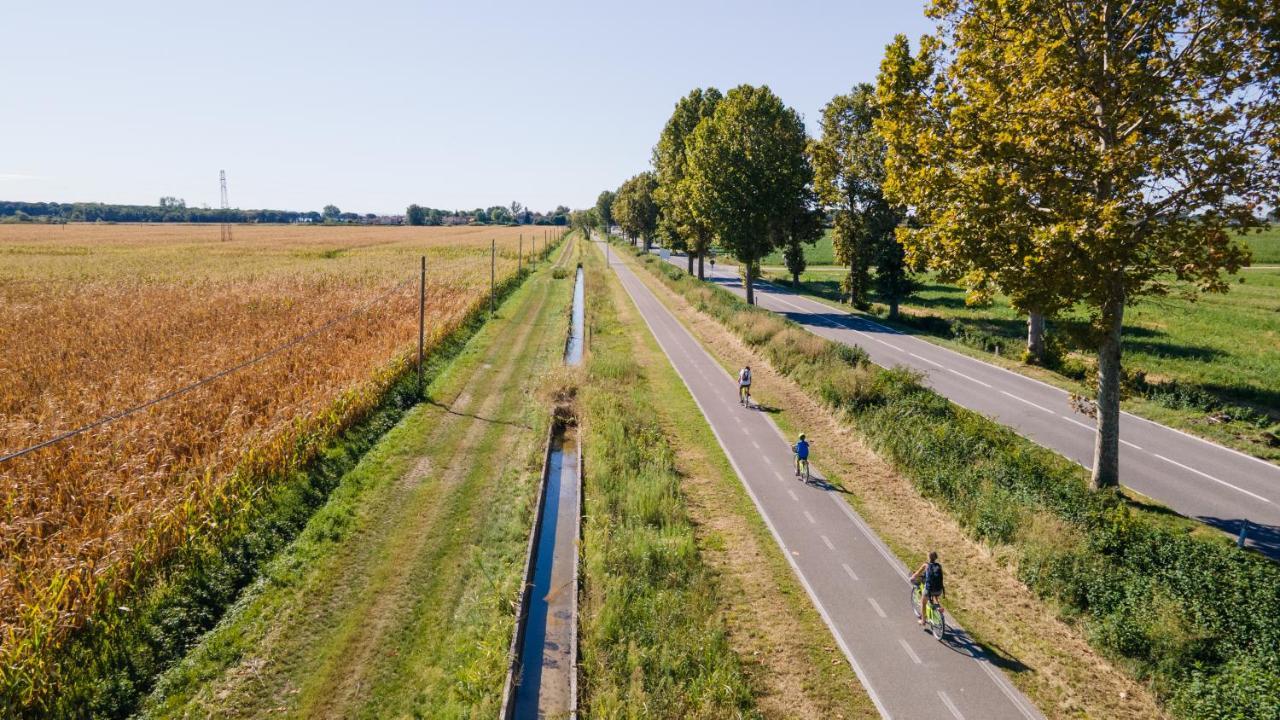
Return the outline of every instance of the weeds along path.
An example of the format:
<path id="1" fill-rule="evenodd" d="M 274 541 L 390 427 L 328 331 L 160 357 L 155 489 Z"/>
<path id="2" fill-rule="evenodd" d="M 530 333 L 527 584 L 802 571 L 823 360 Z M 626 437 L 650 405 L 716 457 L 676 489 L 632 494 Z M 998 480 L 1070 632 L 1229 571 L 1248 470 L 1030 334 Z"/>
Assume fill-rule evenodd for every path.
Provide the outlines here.
<path id="1" fill-rule="evenodd" d="M 347 717 L 450 713 L 449 709 L 497 707 L 509 631 L 511 598 L 518 587 L 520 554 L 547 413 L 528 400 L 544 370 L 556 362 L 571 286 L 544 269 L 511 297 L 450 368 L 428 390 L 429 401 L 414 410 L 355 469 L 299 539 L 236 612 L 166 679 L 149 705 L 151 716 L 197 715 L 256 716 L 279 710 L 309 716 Z"/>
<path id="2" fill-rule="evenodd" d="M 1005 658 L 1005 668 L 1023 668 L 1010 673 L 1014 682 L 1050 718 L 1167 718 L 1146 686 L 1132 678 L 1087 643 L 1080 630 L 1058 619 L 1054 608 L 1040 600 L 1018 579 L 1015 560 L 1006 552 L 991 549 L 970 538 L 948 513 L 920 495 L 909 479 L 868 448 L 859 435 L 793 381 L 776 371 L 763 354 L 749 348 L 732 332 L 653 276 L 623 248 L 612 248 L 614 263 L 625 263 L 725 370 L 732 372 L 746 363 L 753 367 L 753 396 L 790 436 L 803 430 L 822 441 L 818 467 L 829 480 L 847 491 L 844 497 L 897 556 L 917 562 L 930 550 L 939 550 L 947 570 L 947 610 L 954 612 L 974 638 Z M 1040 532 L 1053 533 L 1059 528 L 1049 527 Z"/>
<path id="3" fill-rule="evenodd" d="M 596 246 L 588 256 L 588 280 L 608 294 L 634 359 L 644 370 L 643 390 L 649 397 L 664 435 L 671 443 L 682 496 L 692 522 L 701 558 L 715 572 L 717 591 L 714 595 L 732 650 L 741 660 L 758 713 L 765 718 L 818 719 L 876 718 L 880 716 L 793 574 L 696 404 L 616 277 L 605 269 L 603 251 Z"/>

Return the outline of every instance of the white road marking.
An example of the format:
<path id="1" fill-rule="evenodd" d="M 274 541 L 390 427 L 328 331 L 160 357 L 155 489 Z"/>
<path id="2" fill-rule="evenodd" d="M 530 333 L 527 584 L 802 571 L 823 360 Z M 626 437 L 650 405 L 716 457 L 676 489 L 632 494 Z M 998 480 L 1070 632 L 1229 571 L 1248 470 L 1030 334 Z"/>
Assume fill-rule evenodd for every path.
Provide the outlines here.
<path id="1" fill-rule="evenodd" d="M 830 550 L 835 550 L 834 546 L 830 540 L 826 535 L 822 535 L 821 537 L 824 542 Z"/>
<path id="2" fill-rule="evenodd" d="M 799 552 L 791 549 L 787 560 L 842 651 L 880 714 L 886 720 L 893 720 L 891 715 L 880 698 L 869 678 L 836 625 L 831 615 L 795 559 Z M 715 424 L 710 422 L 710 416 L 684 373 L 677 366 L 676 370 L 689 390 L 722 449 L 776 542 L 782 549 L 787 547 L 771 518 L 743 472 Z M 623 277 L 622 270 L 614 268 L 623 286 L 638 309 L 640 304 L 627 277 Z M 641 310 L 640 315 L 664 352 L 670 356 L 668 349 L 656 332 L 648 317 Z M 768 419 L 778 436 L 785 439 L 775 423 Z M 634 279 L 634 274 L 627 268 L 627 272 Z"/>
<path id="3" fill-rule="evenodd" d="M 804 514 L 808 521 L 812 524 L 816 524 L 815 518 L 806 510 Z"/>
<path id="4" fill-rule="evenodd" d="M 842 563 L 842 567 L 852 580 L 858 581 L 858 577 L 848 564 Z"/>
<path id="5" fill-rule="evenodd" d="M 1121 414 L 1153 426 L 1161 430 L 1173 432 L 1212 447 L 1217 450 L 1224 451 L 1265 466 L 1273 472 L 1280 472 L 1280 468 L 1267 461 L 1192 434 L 1122 410 Z M 996 364 L 978 360 L 988 367 L 1004 373 L 1021 382 L 1034 383 L 1054 392 L 1066 395 L 1065 391 L 1041 380 L 1022 374 Z M 854 317 L 846 311 L 823 305 L 814 301 L 808 301 L 824 308 L 824 310 L 840 313 L 847 317 Z M 973 359 L 968 356 L 945 347 L 938 346 L 940 350 L 960 358 Z M 898 331 L 868 320 L 868 324 L 894 334 L 904 334 Z M 882 341 L 855 330 L 860 334 L 888 345 Z M 798 310 L 805 311 L 801 307 L 788 303 Z M 847 327 L 853 328 L 842 322 Z M 1092 430 L 1091 426 L 1085 426 Z"/>
<path id="6" fill-rule="evenodd" d="M 793 490 L 788 489 L 787 493 L 788 492 L 793 501 L 799 502 L 798 496 L 797 496 Z"/>
<path id="7" fill-rule="evenodd" d="M 840 648 L 850 663 L 882 717 L 891 720 L 891 716 L 871 684 L 866 674 L 843 637 L 836 629 L 830 614 L 793 557 L 801 554 L 791 549 L 786 557 L 823 620 L 832 632 Z M 865 525 L 846 503 L 833 495 L 828 495 L 860 530 L 889 564 L 901 577 L 906 578 L 906 568 Z M 718 428 L 711 424 L 713 433 L 742 481 L 749 495 L 778 544 L 786 548 L 777 529 L 753 488 L 746 481 L 737 461 L 729 451 Z M 975 657 L 980 666 L 1029 720 L 1043 717 L 1031 710 L 1026 702 L 999 672 L 991 667 L 990 663 Z M 783 442 L 787 440 L 772 418 L 765 417 L 766 421 Z M 634 276 L 619 278 L 630 295 L 632 290 L 631 284 L 627 280 L 635 280 Z M 887 617 L 873 598 L 867 599 L 882 618 Z M 858 576 L 845 564 L 844 570 L 856 580 Z M 695 392 L 694 399 L 702 410 L 702 403 Z M 641 313 L 642 317 L 652 330 L 652 323 Z M 621 276 L 623 270 L 614 270 Z M 638 303 L 633 293 L 632 300 Z M 943 702 L 949 702 L 949 698 L 945 698 Z M 660 346 L 663 340 L 658 339 Z"/>
<path id="8" fill-rule="evenodd" d="M 1024 403 L 1048 413 L 1056 415 L 1054 411 L 1001 389 L 1001 393 L 1009 397 Z"/>
<path id="9" fill-rule="evenodd" d="M 781 471 L 776 471 L 775 469 L 775 474 L 776 478 L 780 481 L 785 482 L 786 479 Z"/>
<path id="10" fill-rule="evenodd" d="M 970 381 L 988 388 L 992 388 L 991 385 L 975 378 L 960 372 L 952 368 L 948 368 L 949 371 Z"/>
<path id="11" fill-rule="evenodd" d="M 875 600 L 875 599 L 869 596 L 866 599 L 870 604 L 878 615 L 882 618 L 888 617 Z"/>
<path id="12" fill-rule="evenodd" d="M 878 338 L 872 338 L 872 339 L 897 351 L 901 353 L 903 349 L 891 343 L 885 341 Z"/>
<path id="13" fill-rule="evenodd" d="M 1092 426 L 1077 420 L 1067 415 L 1061 416 L 1066 420 L 1091 432 L 1096 432 L 1096 428 Z"/>
<path id="14" fill-rule="evenodd" d="M 1120 438 L 1119 442 L 1123 444 L 1138 450 L 1143 450 L 1140 446 Z"/>
<path id="15" fill-rule="evenodd" d="M 957 720 L 965 720 L 963 715 L 944 691 L 939 690 L 938 694 L 943 703 Z"/>
<path id="16" fill-rule="evenodd" d="M 1160 429 L 1174 432 L 1217 449 L 1232 453 L 1242 458 L 1259 463 L 1274 471 L 1280 472 L 1280 468 L 1265 460 L 1219 444 L 1206 439 L 1156 422 L 1121 410 L 1121 414 L 1152 425 Z"/>
<path id="17" fill-rule="evenodd" d="M 908 354 L 918 359 L 931 364 L 935 366 L 940 368 L 944 367 L 942 364 L 928 358 L 924 357 L 910 351 Z"/>
<path id="18" fill-rule="evenodd" d="M 993 668 L 987 658 L 983 657 L 974 658 L 983 670 L 1001 690 L 1005 695 L 1019 710 L 1027 720 L 1043 720 L 1043 717 L 1036 708 L 1032 707 L 1018 691 L 1014 689 L 1005 676 Z"/>
<path id="19" fill-rule="evenodd" d="M 909 578 L 909 574 L 904 564 L 890 552 L 884 544 L 849 506 L 846 502 L 834 493 L 827 493 L 826 496 L 837 505 L 863 534 L 887 563 L 904 581 Z"/>
<path id="20" fill-rule="evenodd" d="M 1270 499 L 1239 487 L 1196 469 L 1156 453 L 1151 453 L 1156 457 L 1177 466 L 1225 486 L 1264 502 L 1273 503 Z"/>
<path id="21" fill-rule="evenodd" d="M 759 443 L 752 439 L 751 443 L 754 448 L 758 451 L 762 450 L 759 444 Z"/>
<path id="22" fill-rule="evenodd" d="M 906 641 L 902 638 L 898 638 L 898 642 L 914 663 L 918 665 L 922 664 L 921 660 Z"/>

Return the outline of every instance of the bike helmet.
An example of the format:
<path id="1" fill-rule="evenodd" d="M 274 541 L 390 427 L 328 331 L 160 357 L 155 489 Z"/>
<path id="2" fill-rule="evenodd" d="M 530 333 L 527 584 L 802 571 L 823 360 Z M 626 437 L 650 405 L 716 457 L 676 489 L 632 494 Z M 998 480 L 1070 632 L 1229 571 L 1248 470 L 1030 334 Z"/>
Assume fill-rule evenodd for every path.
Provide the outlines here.
<path id="1" fill-rule="evenodd" d="M 800 433 L 799 435 L 799 439 L 801 440 L 805 440 L 807 438 L 806 437 L 805 433 Z"/>

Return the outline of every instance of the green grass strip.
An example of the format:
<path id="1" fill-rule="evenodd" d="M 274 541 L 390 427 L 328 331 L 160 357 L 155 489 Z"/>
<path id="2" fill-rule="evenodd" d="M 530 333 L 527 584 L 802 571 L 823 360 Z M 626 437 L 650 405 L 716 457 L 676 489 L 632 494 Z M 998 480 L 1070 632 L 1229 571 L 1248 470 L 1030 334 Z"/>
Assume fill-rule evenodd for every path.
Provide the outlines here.
<path id="1" fill-rule="evenodd" d="M 580 409 L 584 450 L 585 525 L 580 636 L 585 715 L 603 718 L 699 718 L 756 717 L 749 682 L 729 643 L 716 601 L 717 582 L 700 556 L 693 527 L 686 510 L 672 448 L 657 419 L 645 369 L 635 361 L 630 335 L 618 322 L 599 263 L 588 266 L 586 297 L 590 347 Z"/>
<path id="2" fill-rule="evenodd" d="M 1151 686 L 1172 712 L 1184 718 L 1243 719 L 1280 717 L 1280 598 L 1280 568 L 1256 553 L 1236 549 L 1227 537 L 1162 509 L 1134 504 L 1118 492 L 1090 492 L 1083 469 L 985 417 L 957 406 L 920 384 L 919 377 L 903 369 L 885 370 L 874 367 L 860 350 L 825 340 L 770 312 L 749 305 L 728 291 L 703 283 L 649 254 L 639 262 L 667 285 L 769 358 L 771 364 L 843 417 L 926 496 L 950 512 L 973 537 L 1017 550 L 1019 576 L 1031 589 L 1058 606 L 1065 617 L 1079 621 L 1089 641 Z"/>

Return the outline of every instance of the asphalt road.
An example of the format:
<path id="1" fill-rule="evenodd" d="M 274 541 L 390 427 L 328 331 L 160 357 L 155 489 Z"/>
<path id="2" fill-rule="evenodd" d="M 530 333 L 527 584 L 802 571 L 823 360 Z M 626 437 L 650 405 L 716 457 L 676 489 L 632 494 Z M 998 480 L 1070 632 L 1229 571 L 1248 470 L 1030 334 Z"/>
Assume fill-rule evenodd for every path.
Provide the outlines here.
<path id="1" fill-rule="evenodd" d="M 758 283 L 756 290 L 757 305 L 788 317 L 818 335 L 866 350 L 872 361 L 883 367 L 905 366 L 922 372 L 928 385 L 957 404 L 997 420 L 1039 444 L 1056 451 L 1089 469 L 1092 465 L 1095 430 L 1094 419 L 1072 410 L 1066 391 L 882 325 L 862 315 L 846 312 L 769 283 Z M 1125 412 L 1121 419 L 1121 475 L 1123 484 L 1181 513 L 1236 535 L 1248 520 L 1248 544 L 1274 559 L 1280 559 L 1280 467 L 1222 446 Z M 741 296 L 745 294 L 735 266 L 718 264 L 707 278 Z M 685 258 L 673 254 L 670 261 L 683 269 Z"/>
<path id="2" fill-rule="evenodd" d="M 611 264 L 656 338 L 689 389 L 773 535 L 880 712 L 886 718 L 970 719 L 1039 718 L 1043 715 L 1007 680 L 997 662 L 1014 672 L 1023 669 L 1014 662 L 996 659 L 959 629 L 940 643 L 918 626 L 911 610 L 907 568 L 887 549 L 835 490 L 819 481 L 808 485 L 794 477 L 790 445 L 767 414 L 739 406 L 735 382 L 625 265 L 616 260 Z M 813 450 L 820 466 L 821 444 Z"/>

